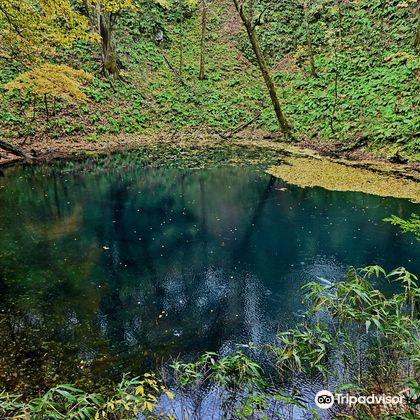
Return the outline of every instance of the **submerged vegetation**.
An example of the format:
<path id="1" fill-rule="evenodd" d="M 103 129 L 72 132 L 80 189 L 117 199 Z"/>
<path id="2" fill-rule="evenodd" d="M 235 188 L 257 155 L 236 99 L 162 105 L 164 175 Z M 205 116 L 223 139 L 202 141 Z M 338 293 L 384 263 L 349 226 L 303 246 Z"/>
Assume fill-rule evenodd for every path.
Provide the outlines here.
<path id="1" fill-rule="evenodd" d="M 266 287 L 260 292 L 235 258 L 246 259 L 246 264 L 253 264 L 256 245 L 262 248 L 256 257 L 265 268 L 270 264 L 267 249 L 277 246 L 288 263 L 299 265 L 303 254 L 337 252 L 348 253 L 347 244 L 375 256 L 375 248 L 392 236 L 398 241 L 397 229 L 387 224 L 382 232 L 375 223 L 389 214 L 399 214 L 403 203 L 416 210 L 416 205 L 397 200 L 391 208 L 378 209 L 383 200 L 357 193 L 357 200 L 346 200 L 346 194 L 294 188 L 260 171 L 247 179 L 242 168 L 221 168 L 225 163 L 217 148 L 182 161 L 188 150 L 178 149 L 177 168 L 193 168 L 200 156 L 209 165 L 213 156 L 215 167 L 209 171 L 144 169 L 134 166 L 170 159 L 170 149 L 160 155 L 156 144 L 144 155 L 137 151 L 130 155 L 62 163 L 57 166 L 10 167 L 2 183 L 2 244 L 8 245 L 2 254 L 1 285 L 5 298 L 0 316 L 1 337 L 14 337 L 0 344 L 0 378 L 9 392 L 0 396 L 0 417 L 58 418 L 96 418 L 136 418 L 136 410 L 151 418 L 206 418 L 205 409 L 227 418 L 317 418 L 313 402 L 313 391 L 323 388 L 352 395 L 395 394 L 404 391 L 408 398 L 402 406 L 337 406 L 329 413 L 374 418 L 379 411 L 385 416 L 394 412 L 407 418 L 416 410 L 416 372 L 418 368 L 418 279 L 403 268 L 387 273 L 378 266 L 350 270 L 345 277 L 328 265 L 324 280 L 315 277 L 318 269 L 310 264 L 290 273 L 290 281 L 267 272 L 275 283 L 293 283 L 281 290 L 268 314 L 277 322 L 276 307 L 300 311 L 276 334 L 252 343 L 236 340 L 223 349 L 207 346 L 221 334 L 219 318 L 226 318 L 223 328 L 230 329 L 250 315 L 241 305 L 251 306 L 250 328 L 267 328 L 253 302 L 269 296 Z M 195 359 L 199 351 L 186 354 L 184 348 L 204 339 L 207 348 L 214 351 Z M 134 374 L 155 370 L 155 377 L 137 378 L 129 375 L 117 389 L 112 382 L 131 369 Z M 303 288 L 304 307 L 297 306 L 293 294 L 299 295 L 299 276 L 303 281 L 314 280 Z M 235 154 L 245 161 L 265 157 L 239 148 Z M 133 385 L 147 378 L 156 378 L 157 390 Z M 271 232 L 261 242 L 251 242 L 249 254 L 246 244 L 263 230 Z M 389 249 L 387 265 L 392 267 L 402 256 L 393 257 L 397 247 Z M 146 361 L 149 353 L 157 354 L 158 363 L 166 361 L 161 369 Z M 24 223 L 10 230 L 17 210 Z M 360 211 L 360 221 L 337 227 Z M 179 255 L 170 269 L 175 271 L 168 276 L 166 260 Z M 23 246 L 18 237 L 29 237 L 30 246 Z M 203 240 L 199 233 L 204 229 L 213 233 Z M 406 250 L 404 263 L 417 255 Z M 298 218 L 313 219 L 313 223 L 301 225 Z M 291 239 L 296 235 L 304 240 L 301 246 Z M 340 208 L 330 208 L 335 201 L 344 202 Z M 368 235 L 374 240 L 369 246 L 363 239 Z M 404 246 L 415 247 L 409 236 Z M 278 239 L 281 234 L 286 238 L 283 248 Z M 328 235 L 319 223 L 328 223 Z M 200 258 L 206 258 L 204 276 Z M 331 242 L 332 247 L 322 247 L 323 242 Z M 98 214 L 97 203 L 105 203 Z M 165 363 L 180 352 L 178 359 Z M 142 265 L 132 264 L 141 257 Z M 295 232 L 310 231 L 310 236 Z M 182 334 L 191 336 L 182 341 Z"/>
<path id="2" fill-rule="evenodd" d="M 296 379 L 305 374 L 321 389 L 328 389 L 343 393 L 369 395 L 373 394 L 402 395 L 404 403 L 399 405 L 361 404 L 352 406 L 340 405 L 334 407 L 333 414 L 361 418 L 386 418 L 415 419 L 420 399 L 420 388 L 415 378 L 420 364 L 419 311 L 420 290 L 417 277 L 401 267 L 387 274 L 379 265 L 359 269 L 350 269 L 343 279 L 334 282 L 322 278 L 305 285 L 302 290 L 309 309 L 302 315 L 303 323 L 292 329 L 278 333 L 276 341 L 258 346 L 251 344 L 225 357 L 215 353 L 206 353 L 194 362 L 186 363 L 176 361 L 163 372 L 168 383 L 165 387 L 154 374 L 145 374 L 143 379 L 123 379 L 116 389 L 115 394 L 105 395 L 86 393 L 69 385 L 56 386 L 41 397 L 25 402 L 18 395 L 0 394 L 0 414 L 17 418 L 89 419 L 138 418 L 139 412 L 147 418 L 202 418 L 210 413 L 225 418 L 318 418 L 312 400 L 313 396 L 296 390 Z M 375 286 L 375 282 L 395 282 L 402 291 L 387 297 Z M 253 356 L 264 360 L 264 367 L 253 360 Z"/>
<path id="3" fill-rule="evenodd" d="M 420 178 L 415 168 L 400 169 L 397 165 L 372 162 L 350 162 L 343 160 L 328 159 L 313 151 L 303 150 L 281 143 L 241 140 L 232 141 L 227 144 L 222 140 L 200 140 L 190 141 L 186 139 L 158 139 L 134 138 L 125 152 L 117 151 L 121 140 L 117 137 L 114 145 L 112 141 L 100 150 L 82 150 L 74 153 L 73 159 L 65 164 L 67 171 L 107 171 L 121 167 L 129 168 L 140 167 L 165 167 L 197 169 L 228 167 L 254 167 L 298 187 L 320 187 L 333 191 L 356 191 L 386 197 L 405 198 L 420 204 Z"/>

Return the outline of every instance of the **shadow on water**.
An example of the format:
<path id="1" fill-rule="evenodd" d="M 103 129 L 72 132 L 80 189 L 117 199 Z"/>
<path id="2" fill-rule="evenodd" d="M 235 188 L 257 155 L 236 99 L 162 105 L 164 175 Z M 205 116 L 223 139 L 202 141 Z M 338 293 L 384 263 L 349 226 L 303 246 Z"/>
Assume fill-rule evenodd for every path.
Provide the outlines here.
<path id="1" fill-rule="evenodd" d="M 29 392 L 65 382 L 71 382 L 91 389 L 120 378 L 125 371 L 136 374 L 155 368 L 171 357 L 192 357 L 204 351 L 230 352 L 237 343 L 261 343 L 269 340 L 278 329 L 293 325 L 302 309 L 300 287 L 317 276 L 336 278 L 350 265 L 382 264 L 387 270 L 402 265 L 415 273 L 420 273 L 420 265 L 410 238 L 399 234 L 398 229 L 382 222 L 384 217 L 394 214 L 405 217 L 420 207 L 407 201 L 353 193 L 330 192 L 319 188 L 301 189 L 253 169 L 227 168 L 211 170 L 135 169 L 96 173 L 69 173 L 59 170 L 51 172 L 42 167 L 8 168 L 0 182 L 0 251 L 0 384 L 10 390 Z"/>

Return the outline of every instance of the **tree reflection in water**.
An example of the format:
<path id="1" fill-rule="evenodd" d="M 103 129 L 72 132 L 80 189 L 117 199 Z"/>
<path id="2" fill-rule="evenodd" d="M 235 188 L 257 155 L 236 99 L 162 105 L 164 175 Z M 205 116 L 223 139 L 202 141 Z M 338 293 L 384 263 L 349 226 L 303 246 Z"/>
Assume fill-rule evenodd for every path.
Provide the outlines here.
<path id="1" fill-rule="evenodd" d="M 3 303 L 0 318 L 0 383 L 10 391 L 48 388 L 58 383 L 71 382 L 90 389 L 120 378 L 123 372 L 140 373 L 178 355 L 185 358 L 207 350 L 229 351 L 239 342 L 265 342 L 281 326 L 293 324 L 300 308 L 300 286 L 315 275 L 333 277 L 342 273 L 347 265 L 380 263 L 389 268 L 403 264 L 414 272 L 420 272 L 409 238 L 398 236 L 397 228 L 381 223 L 382 218 L 394 214 L 404 216 L 418 210 L 418 206 L 402 200 L 385 199 L 363 194 L 330 192 L 320 189 L 301 189 L 289 186 L 264 173 L 242 168 L 224 168 L 215 170 L 135 169 L 94 173 L 71 173 L 39 167 L 7 169 L 0 194 L 0 295 Z"/>

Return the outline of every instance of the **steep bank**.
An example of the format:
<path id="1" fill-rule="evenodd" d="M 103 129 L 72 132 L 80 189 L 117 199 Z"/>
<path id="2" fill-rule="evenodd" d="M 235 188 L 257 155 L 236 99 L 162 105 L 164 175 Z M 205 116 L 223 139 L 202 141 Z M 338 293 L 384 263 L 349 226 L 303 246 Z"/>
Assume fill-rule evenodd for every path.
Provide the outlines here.
<path id="1" fill-rule="evenodd" d="M 200 61 L 201 16 L 199 7 L 181 14 L 179 9 L 165 9 L 142 0 L 142 14 L 126 12 L 119 15 L 115 34 L 117 51 L 122 65 L 122 80 L 112 82 L 98 73 L 98 46 L 77 42 L 71 50 L 61 52 L 54 60 L 90 72 L 95 78 L 84 91 L 90 101 L 78 107 L 50 100 L 50 114 L 47 122 L 42 100 L 33 101 L 31 95 L 24 98 L 0 90 L 0 136 L 30 150 L 63 148 L 62 153 L 67 154 L 66 147 L 90 150 L 116 148 L 132 147 L 132 137 L 160 137 L 162 132 L 175 137 L 181 132 L 225 133 L 250 122 L 250 130 L 261 130 L 262 136 L 276 137 L 278 128 L 267 91 L 251 50 L 242 24 L 230 0 L 209 2 L 205 56 L 205 79 L 197 80 Z M 293 126 L 297 141 L 338 156 L 350 155 L 364 159 L 366 154 L 394 161 L 420 162 L 419 123 L 419 58 L 413 45 L 416 17 L 413 2 L 393 2 L 380 6 L 363 0 L 359 2 L 327 2 L 319 11 L 315 6 L 309 23 L 312 34 L 316 77 L 310 75 L 307 41 L 301 19 L 301 10 L 286 4 L 279 8 L 273 3 L 270 19 L 264 20 L 258 28 L 258 37 L 276 83 L 282 107 Z M 7 83 L 24 69 L 6 63 L 0 70 L 0 85 Z M 165 40 L 159 45 L 156 41 L 156 28 L 162 28 Z"/>

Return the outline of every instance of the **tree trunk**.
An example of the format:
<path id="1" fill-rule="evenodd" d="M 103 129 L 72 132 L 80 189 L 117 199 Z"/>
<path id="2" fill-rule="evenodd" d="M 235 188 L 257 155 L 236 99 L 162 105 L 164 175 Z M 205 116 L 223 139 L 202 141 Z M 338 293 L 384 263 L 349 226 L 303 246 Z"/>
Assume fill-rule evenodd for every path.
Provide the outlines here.
<path id="1" fill-rule="evenodd" d="M 84 9 L 82 13 L 88 18 L 90 24 L 94 25 L 94 22 L 92 22 L 91 15 L 91 7 L 88 2 L 87 0 L 83 0 L 83 7 Z"/>
<path id="2" fill-rule="evenodd" d="M 202 12 L 201 33 L 201 44 L 200 63 L 199 80 L 204 80 L 205 78 L 205 41 L 206 37 L 207 17 L 207 2 L 206 0 L 202 0 Z"/>
<path id="3" fill-rule="evenodd" d="M 310 61 L 311 75 L 313 77 L 317 77 L 317 75 L 314 57 L 314 53 L 313 48 L 312 39 L 309 22 L 308 11 L 308 7 L 307 0 L 304 0 L 303 4 L 304 14 L 304 21 L 305 25 L 307 42 L 308 46 L 309 59 Z"/>
<path id="4" fill-rule="evenodd" d="M 176 82 L 180 85 L 185 86 L 185 83 L 182 77 L 179 73 L 177 69 L 171 63 L 164 52 L 163 47 L 161 44 L 161 54 L 169 68 L 173 73 L 175 77 Z"/>
<path id="5" fill-rule="evenodd" d="M 242 20 L 245 27 L 259 66 L 270 95 L 274 110 L 276 114 L 281 131 L 286 138 L 287 139 L 293 140 L 292 129 L 282 111 L 274 82 L 271 76 L 265 59 L 259 44 L 256 34 L 255 26 L 250 18 L 246 15 L 242 5 L 240 5 L 239 0 L 233 0 L 236 8 Z"/>
<path id="6" fill-rule="evenodd" d="M 34 121 L 36 117 L 36 104 L 37 96 L 35 95 L 34 94 L 32 102 L 33 106 L 33 112 L 32 121 Z"/>
<path id="7" fill-rule="evenodd" d="M 178 72 L 180 76 L 181 80 L 183 78 L 183 74 L 184 56 L 184 24 L 182 20 L 180 23 L 180 29 L 179 48 L 179 65 Z"/>
<path id="8" fill-rule="evenodd" d="M 20 157 L 24 157 L 25 161 L 30 161 L 32 158 L 30 154 L 23 149 L 19 147 L 13 145 L 1 139 L 0 140 L 0 148 L 7 151 L 8 152 Z"/>
<path id="9" fill-rule="evenodd" d="M 46 119 L 47 123 L 49 123 L 49 112 L 48 103 L 47 94 L 44 94 L 44 104 Z"/>
<path id="10" fill-rule="evenodd" d="M 113 40 L 113 16 L 111 12 L 107 12 L 102 10 L 100 4 L 98 4 L 96 9 L 97 17 L 97 25 L 100 37 L 101 37 L 102 59 L 102 71 L 106 76 L 111 77 L 118 79 L 119 77 L 119 70 L 117 61 L 117 57 Z"/>
<path id="11" fill-rule="evenodd" d="M 417 30 L 414 42 L 414 45 L 416 49 L 420 49 L 420 6 L 418 6 L 417 17 Z"/>

